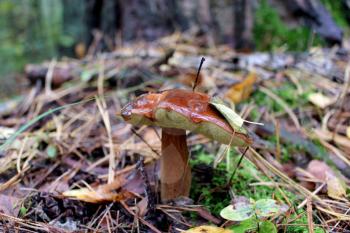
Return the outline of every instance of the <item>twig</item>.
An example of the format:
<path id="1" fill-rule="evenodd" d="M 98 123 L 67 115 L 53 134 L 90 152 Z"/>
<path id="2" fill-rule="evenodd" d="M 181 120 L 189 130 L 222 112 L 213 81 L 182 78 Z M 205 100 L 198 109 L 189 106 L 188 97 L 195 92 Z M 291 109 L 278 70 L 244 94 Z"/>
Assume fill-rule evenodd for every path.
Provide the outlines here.
<path id="1" fill-rule="evenodd" d="M 145 220 L 142 218 L 138 216 L 132 211 L 130 209 L 124 201 L 122 201 L 120 202 L 123 207 L 124 207 L 127 212 L 137 218 L 145 225 L 150 228 L 153 232 L 158 233 L 163 233 L 156 228 L 156 227 L 149 223 Z"/>
<path id="2" fill-rule="evenodd" d="M 296 128 L 300 130 L 301 127 L 298 119 L 292 110 L 288 107 L 287 103 L 286 103 L 278 96 L 272 92 L 268 89 L 262 86 L 260 86 L 259 89 L 261 91 L 268 96 L 277 102 L 288 114 L 292 120 L 296 127 Z"/>
<path id="3" fill-rule="evenodd" d="M 141 155 L 141 157 L 137 163 L 136 167 L 139 171 L 141 175 L 143 181 L 145 185 L 145 193 L 146 197 L 148 200 L 148 206 L 147 206 L 153 213 L 155 209 L 155 202 L 154 195 L 152 195 L 151 187 L 147 174 L 145 170 L 144 163 L 144 159 Z"/>
<path id="4" fill-rule="evenodd" d="M 156 154 L 160 157 L 161 156 L 158 152 L 157 150 L 156 150 L 143 138 L 135 129 L 131 128 L 131 131 L 143 142 Z"/>
<path id="5" fill-rule="evenodd" d="M 244 156 L 245 157 L 247 150 L 248 152 L 249 147 L 250 146 L 246 147 L 239 160 L 232 174 L 231 175 L 229 180 L 228 181 L 227 186 L 230 186 L 233 178 L 235 174 L 243 160 Z"/>
<path id="6" fill-rule="evenodd" d="M 312 199 L 313 198 L 309 197 L 307 199 L 307 215 L 308 227 L 309 233 L 314 233 L 314 229 L 312 209 Z"/>
<path id="7" fill-rule="evenodd" d="M 201 60 L 197 73 L 195 81 L 193 87 L 193 92 L 194 92 L 196 87 L 198 83 L 199 75 L 203 64 L 205 60 L 204 56 L 203 58 L 202 56 Z"/>
<path id="8" fill-rule="evenodd" d="M 55 59 L 53 59 L 50 63 L 45 79 L 45 95 L 47 96 L 52 95 L 53 91 L 52 93 L 51 87 L 53 75 L 54 69 L 56 65 L 56 63 L 57 63 Z"/>

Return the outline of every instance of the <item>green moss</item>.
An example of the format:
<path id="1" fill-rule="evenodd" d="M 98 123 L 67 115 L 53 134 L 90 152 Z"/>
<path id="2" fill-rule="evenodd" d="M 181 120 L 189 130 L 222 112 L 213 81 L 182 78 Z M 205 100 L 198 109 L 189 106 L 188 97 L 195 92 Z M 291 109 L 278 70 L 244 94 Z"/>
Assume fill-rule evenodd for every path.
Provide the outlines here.
<path id="1" fill-rule="evenodd" d="M 228 179 L 225 164 L 221 163 L 217 169 L 213 169 L 212 171 L 208 171 L 208 175 L 212 174 L 212 177 L 209 176 L 210 182 L 204 183 L 198 175 L 194 174 L 193 176 L 191 188 L 191 197 L 196 201 L 200 198 L 199 204 L 204 206 L 212 213 L 219 216 L 219 212 L 230 203 L 230 197 L 228 194 L 227 190 L 222 190 L 218 189 L 217 191 L 213 192 L 213 190 L 219 187 L 223 187 L 226 183 Z M 194 167 L 200 165 L 208 165 L 208 170 L 210 170 L 214 160 L 214 156 L 206 153 L 200 150 L 195 157 L 191 162 L 191 166 Z"/>
<path id="2" fill-rule="evenodd" d="M 303 51 L 307 49 L 308 43 L 311 33 L 310 29 L 301 26 L 293 28 L 289 28 L 281 19 L 276 9 L 275 9 L 268 4 L 266 0 L 262 0 L 256 12 L 255 17 L 255 24 L 253 30 L 254 39 L 258 50 L 273 50 L 280 47 L 285 46 L 287 50 L 292 51 Z M 316 35 L 314 42 L 313 40 L 313 45 L 320 45 L 325 44 L 323 40 Z"/>
<path id="3" fill-rule="evenodd" d="M 218 189 L 213 193 L 214 188 L 223 187 L 226 183 L 237 165 L 240 155 L 234 151 L 231 151 L 228 159 L 230 159 L 229 166 L 224 161 L 219 164 L 217 168 L 213 170 L 211 181 L 203 184 L 202 178 L 195 173 L 194 172 L 192 184 L 191 196 L 196 202 L 199 196 L 205 197 L 195 204 L 200 204 L 207 208 L 211 213 L 217 216 L 223 208 L 230 204 L 231 198 L 227 189 Z M 281 187 L 283 194 L 275 187 L 263 186 L 252 186 L 251 184 L 258 182 L 270 182 L 271 180 L 258 170 L 255 165 L 245 158 L 233 179 L 232 190 L 235 196 L 243 196 L 257 200 L 267 198 L 273 198 L 285 203 L 284 194 L 295 207 L 301 200 L 296 195 Z M 294 225 L 286 227 L 287 232 L 307 232 L 307 217 L 304 212 L 301 216 L 297 216 L 304 210 L 301 210 L 296 213 L 292 213 L 287 219 L 284 219 L 282 223 L 286 223 L 292 219 L 296 219 L 295 221 L 287 223 Z M 197 147 L 191 162 L 192 167 L 205 164 L 209 171 L 215 158 L 212 154 L 209 154 L 202 149 Z M 285 149 L 285 156 L 288 156 L 292 150 L 298 150 L 302 148 L 290 146 L 292 147 L 283 146 L 282 149 Z M 314 231 L 319 233 L 323 232 L 322 228 L 316 227 Z M 192 219 L 196 219 L 197 216 L 191 214 Z M 271 138 L 272 142 L 275 138 Z M 315 223 L 318 223 L 315 218 Z"/>
<path id="4" fill-rule="evenodd" d="M 230 157 L 231 161 L 228 169 L 226 162 L 221 162 L 216 169 L 213 170 L 213 177 L 209 183 L 201 183 L 201 178 L 195 174 L 193 176 L 191 191 L 191 196 L 196 201 L 201 196 L 206 198 L 201 199 L 198 204 L 204 205 L 213 214 L 218 215 L 220 211 L 230 203 L 231 199 L 228 189 L 218 188 L 225 186 L 232 173 L 235 168 L 240 157 L 236 152 L 231 152 Z M 284 200 L 282 195 L 278 190 L 273 187 L 263 186 L 251 186 L 252 183 L 263 181 L 270 182 L 269 178 L 264 175 L 257 169 L 253 163 L 246 159 L 244 159 L 240 167 L 239 167 L 233 180 L 232 190 L 236 196 L 243 196 L 257 200 L 261 199 L 274 197 L 279 200 Z M 200 164 L 204 164 L 212 166 L 215 157 L 202 151 L 198 151 L 195 157 L 191 162 L 192 168 Z M 292 202 L 298 198 L 295 195 L 284 189 L 284 193 Z M 262 180 L 256 180 L 258 176 Z M 217 191 L 213 192 L 214 188 Z"/>
<path id="5" fill-rule="evenodd" d="M 345 29 L 350 30 L 348 29 L 349 25 L 346 19 L 346 15 L 349 14 L 344 6 L 344 1 L 325 0 L 321 0 L 321 1 L 332 16 L 332 17 L 337 24 L 342 28 Z"/>
<path id="6" fill-rule="evenodd" d="M 270 88 L 272 92 L 280 98 L 292 109 L 302 107 L 308 104 L 308 100 L 307 97 L 310 91 L 306 91 L 299 95 L 296 88 L 293 84 L 289 82 L 285 82 L 279 87 Z M 252 94 L 250 101 L 255 104 L 259 107 L 265 107 L 271 111 L 277 114 L 281 113 L 285 111 L 276 101 L 269 97 L 264 93 L 258 90 Z M 258 113 L 252 113 L 256 116 L 258 116 Z"/>
<path id="7" fill-rule="evenodd" d="M 294 224 L 291 226 L 287 226 L 286 229 L 286 233 L 307 233 L 309 232 L 307 224 L 308 223 L 306 211 L 302 214 L 297 219 L 297 214 L 292 214 L 289 219 L 294 219 L 296 220 L 289 224 Z M 324 233 L 327 232 L 320 227 L 315 227 L 314 230 L 315 233 Z M 314 219 L 314 223 L 318 223 L 319 222 L 315 221 L 317 219 Z M 285 219 L 284 223 L 288 222 L 286 220 L 288 219 Z"/>

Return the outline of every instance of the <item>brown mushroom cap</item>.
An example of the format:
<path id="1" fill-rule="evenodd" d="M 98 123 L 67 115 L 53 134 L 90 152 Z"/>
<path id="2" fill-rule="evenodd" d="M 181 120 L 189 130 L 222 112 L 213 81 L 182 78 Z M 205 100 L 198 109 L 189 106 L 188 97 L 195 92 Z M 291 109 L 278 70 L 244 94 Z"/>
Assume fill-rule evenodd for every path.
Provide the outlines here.
<path id="1" fill-rule="evenodd" d="M 157 93 L 152 93 L 141 95 L 123 108 L 121 114 L 125 121 L 129 122 L 135 125 L 154 125 L 162 127 L 183 129 L 202 134 L 212 139 L 220 142 L 224 144 L 230 144 L 234 146 L 246 146 L 252 143 L 252 141 L 243 127 L 232 128 L 232 127 L 222 115 L 210 103 L 211 96 L 201 93 L 178 89 L 173 89 Z"/>

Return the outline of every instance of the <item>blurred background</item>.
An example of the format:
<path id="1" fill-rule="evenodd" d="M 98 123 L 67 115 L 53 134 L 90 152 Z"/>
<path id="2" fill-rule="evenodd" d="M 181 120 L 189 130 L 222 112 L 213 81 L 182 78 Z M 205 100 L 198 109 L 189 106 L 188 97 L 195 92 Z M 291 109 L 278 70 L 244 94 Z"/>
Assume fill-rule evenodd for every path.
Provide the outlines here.
<path id="1" fill-rule="evenodd" d="M 54 58 L 58 59 L 65 57 L 82 58 L 88 54 L 93 55 L 103 51 L 111 51 L 126 43 L 131 43 L 137 41 L 152 41 L 160 37 L 176 32 L 188 31 L 195 34 L 204 34 L 208 44 L 227 44 L 241 52 L 260 51 L 305 51 L 312 46 L 348 46 L 350 18 L 350 0 L 288 0 L 284 1 L 274 0 L 197 0 L 81 0 L 70 1 L 66 0 L 0 0 L 0 79 L 1 83 L 0 98 L 7 98 L 16 94 L 18 73 L 23 71 L 25 64 L 30 63 L 37 63 Z"/>

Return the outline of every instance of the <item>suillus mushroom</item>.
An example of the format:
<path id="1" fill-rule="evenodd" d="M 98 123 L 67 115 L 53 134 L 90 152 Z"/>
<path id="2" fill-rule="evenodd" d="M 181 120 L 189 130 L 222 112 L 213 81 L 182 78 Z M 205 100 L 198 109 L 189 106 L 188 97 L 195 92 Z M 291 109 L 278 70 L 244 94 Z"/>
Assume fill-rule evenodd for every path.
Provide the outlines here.
<path id="1" fill-rule="evenodd" d="M 189 159 L 189 154 L 186 139 L 186 130 L 201 134 L 220 143 L 229 144 L 232 146 L 245 147 L 251 144 L 252 140 L 245 129 L 240 125 L 236 125 L 228 122 L 223 114 L 220 113 L 211 103 L 211 97 L 207 94 L 191 91 L 179 89 L 173 89 L 160 92 L 145 94 L 138 97 L 129 103 L 122 109 L 121 114 L 125 121 L 137 126 L 146 125 L 162 127 L 160 170 L 161 198 L 163 201 L 176 198 L 180 196 L 188 196 L 191 184 L 191 170 L 188 163 Z"/>

